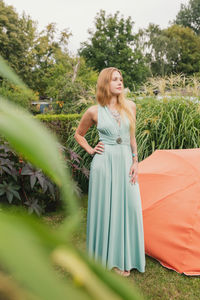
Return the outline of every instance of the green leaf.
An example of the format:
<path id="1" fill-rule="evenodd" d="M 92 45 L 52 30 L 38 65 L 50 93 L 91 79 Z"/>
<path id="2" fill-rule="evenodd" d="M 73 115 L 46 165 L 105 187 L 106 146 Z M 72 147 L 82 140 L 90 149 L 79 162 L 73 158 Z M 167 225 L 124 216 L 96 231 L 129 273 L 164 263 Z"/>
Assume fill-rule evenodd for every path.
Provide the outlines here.
<path id="1" fill-rule="evenodd" d="M 35 175 L 31 175 L 30 178 L 31 188 L 33 189 L 34 186 L 36 182 L 36 176 Z"/>
<path id="2" fill-rule="evenodd" d="M 31 205 L 28 209 L 28 213 L 31 214 L 32 214 L 34 210 L 32 206 Z"/>
<path id="3" fill-rule="evenodd" d="M 13 193 L 12 193 L 8 191 L 7 190 L 6 194 L 9 204 L 11 204 L 13 199 Z"/>
<path id="4" fill-rule="evenodd" d="M 70 249 L 66 249 L 66 247 L 57 247 L 51 255 L 54 261 L 67 270 L 69 270 L 80 283 L 82 283 L 92 296 L 92 299 L 101 299 L 118 300 L 122 299 L 127 300 L 141 300 L 143 299 L 137 290 L 133 288 L 127 284 L 122 282 L 116 274 L 112 274 L 101 265 L 100 262 L 98 263 L 81 255 Z"/>
<path id="5" fill-rule="evenodd" d="M 41 229 L 41 233 L 35 231 L 33 225 L 34 224 L 27 223 L 27 217 L 21 214 L 16 216 L 0 211 L 0 234 L 1 238 L 0 249 L 0 256 L 1 264 L 12 272 L 16 280 L 17 280 L 24 284 L 22 285 L 42 300 L 61 300 L 69 298 L 70 299 L 85 299 L 84 295 L 75 290 L 66 282 L 61 281 L 58 277 L 57 273 L 53 270 L 47 253 L 41 243 L 42 238 L 44 243 L 48 244 L 48 233 L 44 234 L 46 229 L 40 225 Z M 56 243 L 54 240 L 54 244 L 56 247 Z"/>
<path id="6" fill-rule="evenodd" d="M 21 200 L 20 196 L 18 192 L 13 190 L 12 192 L 15 197 L 19 200 Z"/>

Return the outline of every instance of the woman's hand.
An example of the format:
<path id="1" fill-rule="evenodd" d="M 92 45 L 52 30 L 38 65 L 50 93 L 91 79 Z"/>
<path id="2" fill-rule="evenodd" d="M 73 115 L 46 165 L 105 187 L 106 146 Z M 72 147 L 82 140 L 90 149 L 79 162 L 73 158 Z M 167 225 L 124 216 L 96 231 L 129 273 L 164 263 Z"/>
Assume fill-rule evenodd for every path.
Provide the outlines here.
<path id="1" fill-rule="evenodd" d="M 99 141 L 101 142 L 97 142 L 99 143 L 94 147 L 96 148 L 93 148 L 91 153 L 89 154 L 94 155 L 96 153 L 102 154 L 100 153 L 104 152 L 104 146 L 103 142 Z"/>
<path id="2" fill-rule="evenodd" d="M 136 161 L 137 162 L 133 162 L 133 164 L 132 164 L 130 169 L 129 176 L 131 177 L 130 181 L 132 185 L 133 183 L 135 184 L 138 180 L 138 162 Z"/>

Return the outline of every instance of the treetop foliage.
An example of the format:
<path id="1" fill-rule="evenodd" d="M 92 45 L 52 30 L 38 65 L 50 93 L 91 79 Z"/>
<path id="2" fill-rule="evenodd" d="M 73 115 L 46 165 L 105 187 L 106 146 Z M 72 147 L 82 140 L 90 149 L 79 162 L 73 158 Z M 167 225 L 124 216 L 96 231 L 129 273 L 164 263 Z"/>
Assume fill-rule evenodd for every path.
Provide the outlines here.
<path id="1" fill-rule="evenodd" d="M 175 24 L 181 25 L 185 27 L 190 27 L 196 34 L 200 35 L 200 0 L 190 0 L 188 4 L 189 5 L 181 4 L 181 8 L 177 15 L 175 20 L 174 21 Z"/>
<path id="2" fill-rule="evenodd" d="M 145 65 L 145 60 L 140 50 L 137 49 L 137 34 L 133 33 L 133 27 L 134 23 L 129 16 L 126 20 L 122 15 L 120 18 L 118 10 L 114 15 L 106 15 L 105 10 L 100 10 L 100 11 L 95 18 L 95 30 L 88 30 L 90 36 L 88 41 L 81 44 L 81 48 L 79 50 L 79 54 L 85 58 L 88 65 L 100 72 L 104 68 L 114 66 L 122 70 L 125 83 L 129 88 L 134 88 L 134 83 L 138 83 L 145 79 L 149 69 Z"/>
<path id="3" fill-rule="evenodd" d="M 162 76 L 179 73 L 186 75 L 200 74 L 200 37 L 199 33 L 200 19 L 200 0 L 190 0 L 188 5 L 182 5 L 174 23 L 164 29 L 155 24 L 150 23 L 147 28 L 134 32 L 134 21 L 129 17 L 125 17 L 118 11 L 113 14 L 106 14 L 105 10 L 100 10 L 94 18 L 94 28 L 88 30 L 89 34 L 88 40 L 82 43 L 77 56 L 73 56 L 69 53 L 68 46 L 69 40 L 72 34 L 69 29 L 58 30 L 56 24 L 52 22 L 39 33 L 37 23 L 23 13 L 20 17 L 13 7 L 6 5 L 4 1 L 0 0 L 0 55 L 9 62 L 9 64 L 21 78 L 36 94 L 33 98 L 52 99 L 56 108 L 56 113 L 66 113 L 76 109 L 77 103 L 81 103 L 79 108 L 93 102 L 95 97 L 95 89 L 98 73 L 104 68 L 112 66 L 119 68 L 122 72 L 125 86 L 135 93 L 150 76 Z M 12 98 L 16 102 L 20 103 L 21 96 L 24 107 L 30 102 L 30 98 L 24 100 L 20 92 L 16 93 L 15 87 L 11 86 L 0 78 L 0 92 L 6 97 Z"/>

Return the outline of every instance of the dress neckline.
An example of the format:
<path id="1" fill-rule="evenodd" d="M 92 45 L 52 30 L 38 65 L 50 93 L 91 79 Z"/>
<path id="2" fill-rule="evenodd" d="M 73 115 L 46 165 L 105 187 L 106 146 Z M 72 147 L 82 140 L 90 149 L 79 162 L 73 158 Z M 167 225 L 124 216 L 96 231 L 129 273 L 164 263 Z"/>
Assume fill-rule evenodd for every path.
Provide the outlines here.
<path id="1" fill-rule="evenodd" d="M 106 107 L 111 111 L 115 111 L 120 112 L 116 109 L 114 109 L 114 110 L 109 108 L 106 104 Z"/>
<path id="2" fill-rule="evenodd" d="M 105 107 L 108 112 L 115 123 L 116 124 L 117 123 L 118 128 L 121 129 L 121 122 L 122 122 L 120 118 L 120 125 L 118 122 L 114 117 L 111 112 L 107 105 Z M 117 110 L 116 109 L 116 111 L 117 111 Z"/>

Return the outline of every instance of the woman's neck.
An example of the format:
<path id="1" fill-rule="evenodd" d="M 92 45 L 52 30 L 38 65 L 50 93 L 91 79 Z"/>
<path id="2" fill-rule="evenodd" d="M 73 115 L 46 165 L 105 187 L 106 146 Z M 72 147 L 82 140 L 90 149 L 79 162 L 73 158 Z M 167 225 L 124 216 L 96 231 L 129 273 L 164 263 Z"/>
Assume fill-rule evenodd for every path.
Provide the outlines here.
<path id="1" fill-rule="evenodd" d="M 117 97 L 112 97 L 110 101 L 107 105 L 110 109 L 115 109 L 117 106 Z"/>

